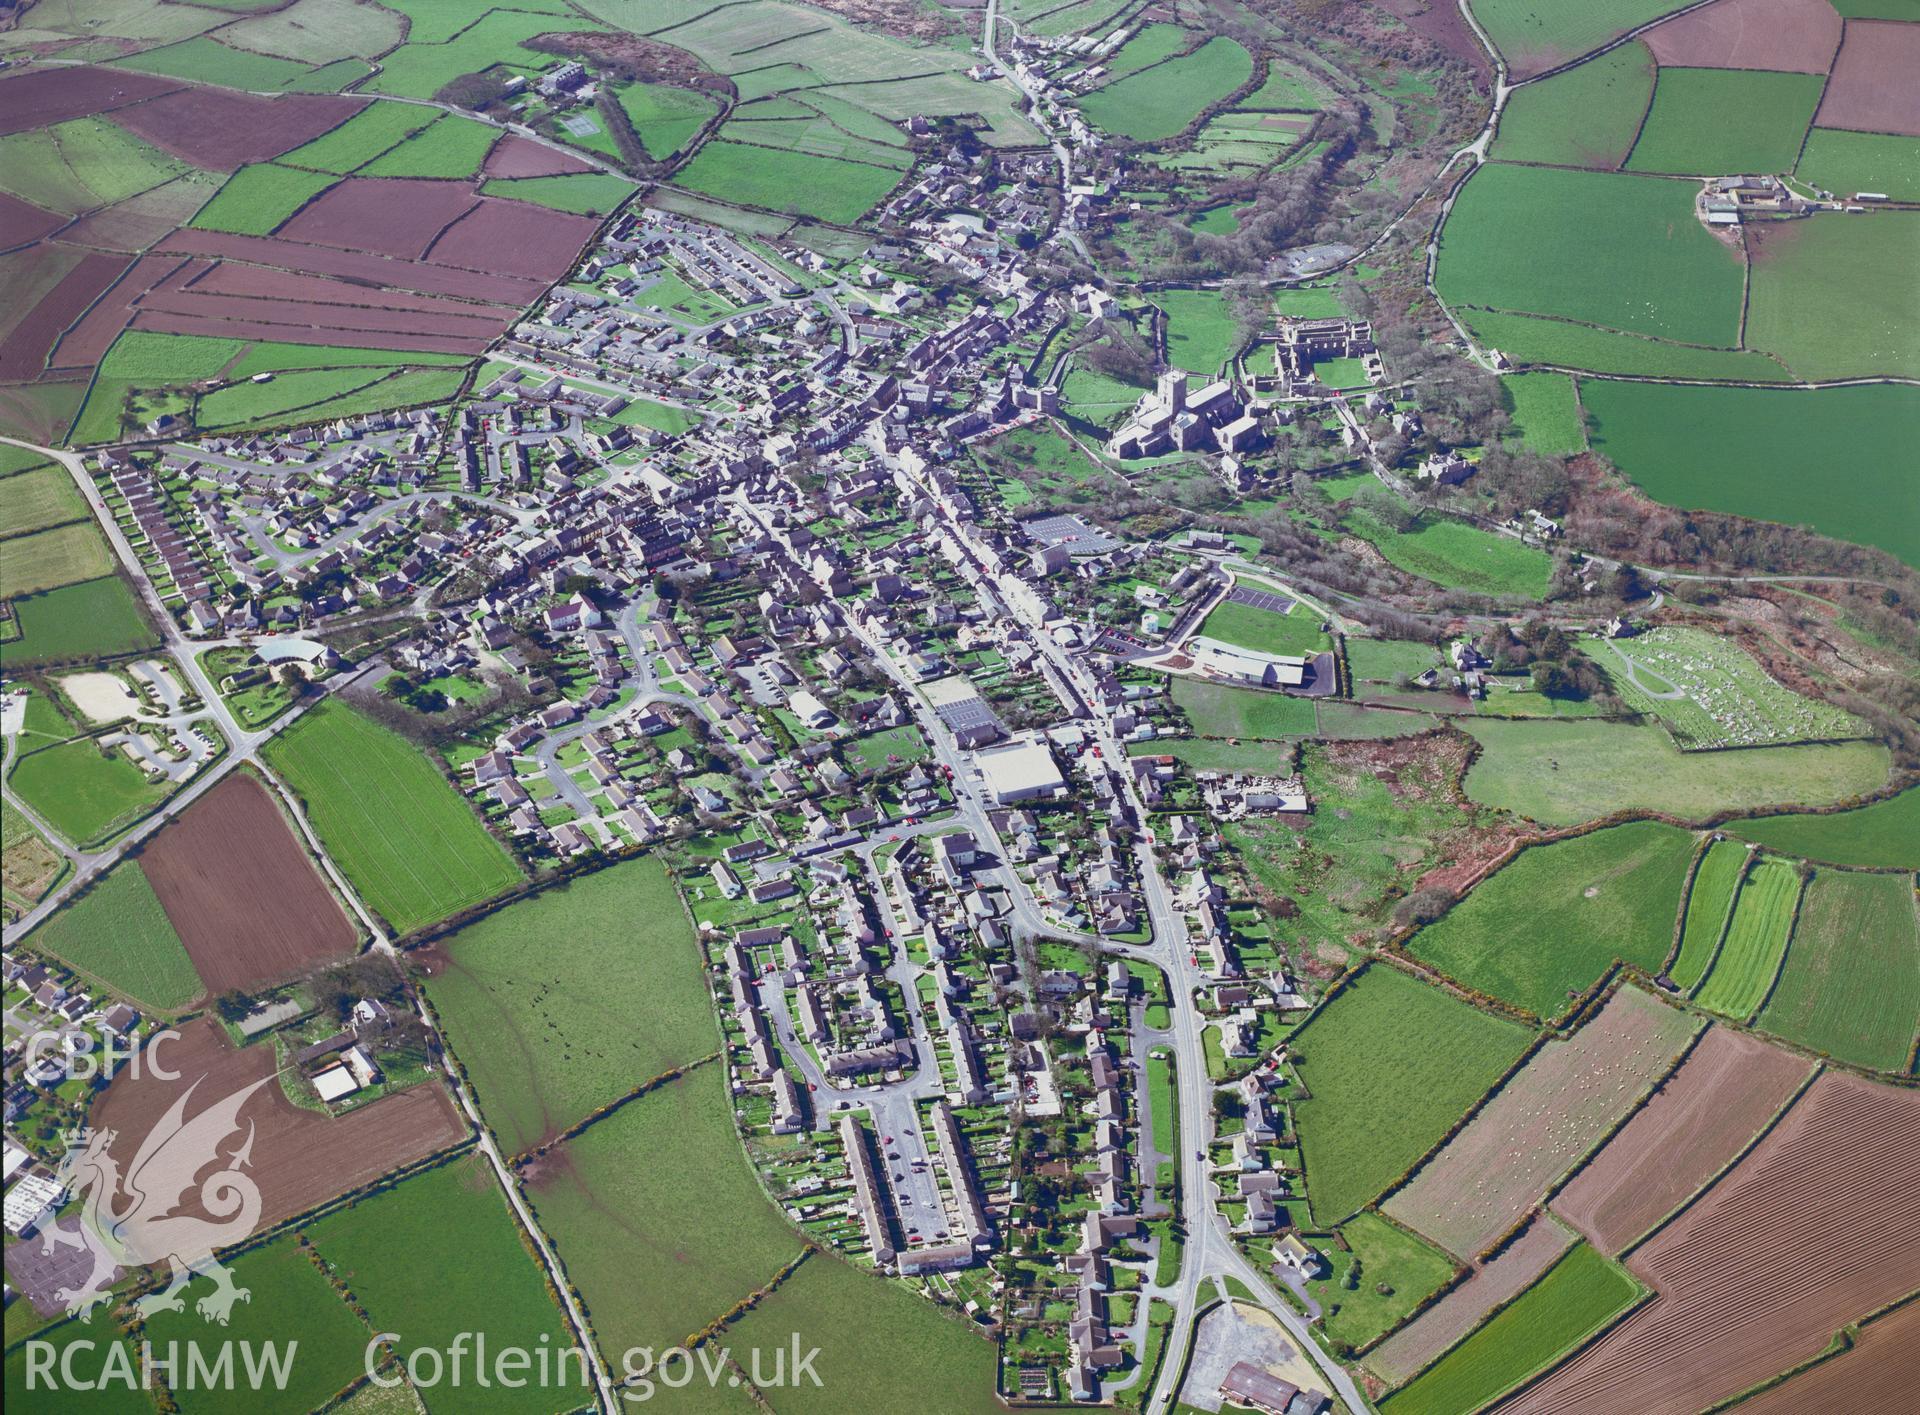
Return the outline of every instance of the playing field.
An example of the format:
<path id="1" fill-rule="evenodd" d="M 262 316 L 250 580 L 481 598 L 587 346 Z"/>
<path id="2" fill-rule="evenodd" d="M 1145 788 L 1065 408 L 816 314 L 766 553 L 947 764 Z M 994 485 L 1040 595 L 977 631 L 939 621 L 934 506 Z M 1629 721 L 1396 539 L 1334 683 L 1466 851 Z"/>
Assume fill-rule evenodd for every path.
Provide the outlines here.
<path id="1" fill-rule="evenodd" d="M 1228 600 L 1210 612 L 1198 632 L 1203 636 L 1259 652 L 1310 657 L 1331 648 L 1331 641 L 1321 628 L 1322 620 L 1318 614 L 1296 603 L 1287 613 Z"/>
<path id="2" fill-rule="evenodd" d="M 1694 217 L 1692 186 L 1650 177 L 1493 163 L 1483 165 L 1462 188 L 1443 230 L 1436 279 L 1440 294 L 1450 303 L 1553 316 L 1700 345 L 1732 347 L 1738 336 L 1744 278 L 1740 256 L 1715 240 Z"/>
<path id="3" fill-rule="evenodd" d="M 1682 753 L 1659 726 L 1598 720 L 1500 720 L 1479 716 L 1460 723 L 1484 748 L 1467 777 L 1466 790 L 1472 798 L 1551 825 L 1572 825 L 1625 810 L 1658 811 L 1689 819 L 1777 804 L 1816 805 L 1846 799 L 1885 785 L 1890 759 L 1879 743 L 1859 742 L 1759 748 L 1720 753 Z"/>
<path id="4" fill-rule="evenodd" d="M 505 849 L 490 836 L 469 807 L 417 748 L 337 700 L 316 707 L 263 750 L 269 764 L 297 792 L 324 847 L 373 909 L 403 935 L 496 895 L 518 882 L 521 873 Z"/>
<path id="5" fill-rule="evenodd" d="M 1920 869 L 1920 789 L 1909 789 L 1889 799 L 1854 810 L 1822 815 L 1786 815 L 1732 823 L 1727 829 L 1738 836 L 1785 854 L 1834 864 L 1878 868 Z"/>
<path id="6" fill-rule="evenodd" d="M 1500 160 L 1613 170 L 1618 167 L 1630 151 L 1653 96 L 1655 65 L 1645 45 L 1635 40 L 1555 77 L 1514 90 L 1504 110 L 1492 155 Z"/>
<path id="7" fill-rule="evenodd" d="M 763 1197 L 735 1133 L 725 1065 L 708 1064 L 599 1120 L 528 1170 L 528 1195 L 608 1349 L 666 1348 L 697 1332 L 771 1277 L 801 1250 L 801 1239 Z"/>
<path id="8" fill-rule="evenodd" d="M 672 883 L 656 858 L 620 864 L 551 889 L 475 921 L 435 947 L 428 961 L 428 993 L 485 1114 L 507 1154 L 518 1154 L 556 1135 L 652 1078 L 713 1051 L 719 1042 L 698 949 Z M 525 946 L 530 937 L 548 941 L 536 950 Z"/>
<path id="9" fill-rule="evenodd" d="M 1392 967 L 1376 964 L 1320 1011 L 1294 1036 L 1294 1064 L 1309 1095 L 1294 1100 L 1294 1121 L 1300 1137 L 1309 1204 L 1316 1224 L 1326 1226 L 1348 1217 L 1393 1183 L 1473 1105 L 1524 1050 L 1531 1036 L 1523 1027 L 1483 1012 Z M 1432 1064 L 1437 1055 L 1449 1058 L 1445 1068 Z"/>
<path id="10" fill-rule="evenodd" d="M 1661 67 L 1652 105 L 1626 165 L 1629 170 L 1656 173 L 1704 175 L 1792 171 L 1825 81 L 1824 75 L 1747 70 Z"/>
<path id="11" fill-rule="evenodd" d="M 489 1167 L 471 1152 L 311 1225 L 305 1234 L 337 1279 L 346 1284 L 376 1331 L 396 1332 L 402 1356 L 422 1347 L 448 1353 L 458 1333 L 469 1333 L 491 1353 L 512 1348 L 534 1353 L 549 1345 L 555 1354 L 571 1345 L 567 1328 Z M 556 1380 L 544 1387 L 533 1380 L 521 1391 L 449 1385 L 434 1390 L 436 1412 L 546 1412 L 569 1405 L 561 1389 L 576 1389 L 580 1382 Z"/>
<path id="12" fill-rule="evenodd" d="M 1575 1246 L 1533 1286 L 1410 1383 L 1381 1402 L 1381 1410 L 1396 1415 L 1467 1415 L 1528 1377 L 1552 1364 L 1564 1353 L 1610 1323 L 1639 1297 L 1642 1289 L 1626 1272 L 1584 1243 Z"/>
<path id="13" fill-rule="evenodd" d="M 1841 1060 L 1892 1072 L 1906 1070 L 1920 1018 L 1920 941 L 1911 876 L 1818 871 L 1809 885 L 1779 980 L 1760 1017 L 1760 1027 Z"/>
<path id="14" fill-rule="evenodd" d="M 1546 1018 L 1556 1017 L 1600 978 L 1616 957 L 1658 973 L 1669 949 L 1679 893 L 1691 860 L 1693 836 L 1657 822 L 1633 822 L 1557 843 L 1529 848 L 1471 892 L 1442 919 L 1419 932 L 1408 945 L 1411 953 L 1470 986 Z"/>
<path id="15" fill-rule="evenodd" d="M 204 990 L 185 949 L 141 870 L 130 865 L 115 870 L 54 913 L 29 938 L 30 943 L 146 1008 L 164 1012 L 180 1010 L 202 995 Z"/>
<path id="16" fill-rule="evenodd" d="M 1822 533 L 1885 550 L 1920 567 L 1920 484 L 1909 456 L 1910 430 L 1920 422 L 1920 387 L 1890 384 L 1803 390 L 1692 387 L 1582 380 L 1581 397 L 1593 424 L 1593 444 L 1651 497 L 1666 504 L 1807 525 Z"/>

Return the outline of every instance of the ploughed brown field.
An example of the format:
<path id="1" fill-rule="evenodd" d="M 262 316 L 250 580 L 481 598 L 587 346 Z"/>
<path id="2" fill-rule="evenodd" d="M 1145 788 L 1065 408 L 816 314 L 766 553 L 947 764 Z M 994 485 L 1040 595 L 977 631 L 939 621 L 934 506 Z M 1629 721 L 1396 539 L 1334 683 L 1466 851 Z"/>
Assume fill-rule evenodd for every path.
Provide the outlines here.
<path id="1" fill-rule="evenodd" d="M 331 130 L 365 106 L 364 101 L 330 95 L 298 94 L 267 97 L 207 87 L 176 92 L 112 111 L 111 120 L 156 147 L 203 169 L 225 171 L 278 156 Z"/>
<path id="2" fill-rule="evenodd" d="M 1738 1406 L 1741 1415 L 1808 1415 L 1811 1411 L 1850 1415 L 1911 1415 L 1920 1386 L 1920 1300 L 1913 1300 L 1863 1328 L 1852 1350 L 1829 1360 Z"/>
<path id="3" fill-rule="evenodd" d="M 127 256 L 87 252 L 14 324 L 0 343 L 0 381 L 29 381 L 42 372 L 44 356 L 65 331 L 132 263 Z M 22 253 L 21 260 L 29 262 L 58 259 L 52 247 L 43 244 Z"/>
<path id="4" fill-rule="evenodd" d="M 1496 1409 L 1511 1415 L 1618 1415 L 1621 1411 L 1700 1411 L 1821 1352 L 1842 1326 L 1911 1292 L 1920 1269 L 1920 1206 L 1913 1203 L 1913 1158 L 1920 1153 L 1920 1094 L 1830 1071 L 1815 1082 L 1760 1145 L 1703 1197 L 1629 1257 L 1628 1268 L 1660 1294 L 1579 1355 Z"/>
<path id="5" fill-rule="evenodd" d="M 153 1076 L 150 1068 L 123 1071 L 103 1093 L 90 1116 L 93 1127 L 116 1132 L 109 1150 L 124 1174 L 143 1142 L 165 1118 L 177 1098 L 193 1087 L 184 1118 L 189 1123 L 209 1106 L 265 1080 L 239 1111 L 240 1132 L 220 1145 L 220 1155 L 230 1158 L 246 1139 L 249 1124 L 253 1135 L 248 1173 L 259 1189 L 261 1208 L 257 1228 L 272 1225 L 460 1141 L 468 1131 L 439 1081 L 430 1081 L 335 1118 L 292 1105 L 275 1079 L 275 1049 L 269 1040 L 236 1050 L 216 1021 L 203 1017 L 160 1045 L 156 1064 L 180 1074 L 174 1081 Z M 179 1203 L 181 1213 L 206 1215 L 194 1194 Z"/>
<path id="6" fill-rule="evenodd" d="M 1842 40 L 1842 21 L 1828 0 L 1718 0 L 1657 26 L 1642 37 L 1661 66 L 1753 69 L 1826 74 Z"/>
<path id="7" fill-rule="evenodd" d="M 1571 1231 L 1541 1215 L 1493 1258 L 1475 1270 L 1462 1283 L 1366 1356 L 1363 1363 L 1382 1379 L 1396 1385 L 1406 1382 L 1475 1328 L 1495 1308 L 1515 1298 L 1541 1276 L 1576 1241 Z"/>
<path id="8" fill-rule="evenodd" d="M 1651 1085 L 1664 1076 L 1700 1025 L 1693 1017 L 1631 986 L 1619 988 L 1602 1009 L 1570 1038 L 1548 1042 L 1425 1168 L 1383 1206 L 1387 1213 L 1461 1258 L 1472 1258 L 1508 1232 L 1548 1189 L 1637 1103 Z"/>
<path id="9" fill-rule="evenodd" d="M 357 934 L 296 839 L 268 790 L 250 776 L 234 773 L 162 830 L 139 858 L 142 868 L 211 995 L 277 981 L 353 953 Z"/>
<path id="10" fill-rule="evenodd" d="M 1811 1063 L 1745 1034 L 1715 1025 L 1646 1104 L 1553 1200 L 1552 1209 L 1580 1230 L 1603 1252 L 1613 1256 L 1686 1200 L 1748 1145 L 1809 1073 Z"/>
<path id="11" fill-rule="evenodd" d="M 589 162 L 539 143 L 511 134 L 502 138 L 491 150 L 483 167 L 484 176 L 491 178 L 511 178 L 550 175 L 561 175 L 595 170 Z"/>
<path id="12" fill-rule="evenodd" d="M 78 66 L 40 69 L 10 77 L 0 77 L 0 135 L 56 124 L 70 119 L 111 110 L 183 88 L 180 80 L 133 71 Z"/>
<path id="13" fill-rule="evenodd" d="M 1845 36 L 1814 121 L 1818 126 L 1915 136 L 1920 136 L 1920 83 L 1914 80 L 1920 72 L 1920 22 L 1852 20 L 1847 23 Z"/>

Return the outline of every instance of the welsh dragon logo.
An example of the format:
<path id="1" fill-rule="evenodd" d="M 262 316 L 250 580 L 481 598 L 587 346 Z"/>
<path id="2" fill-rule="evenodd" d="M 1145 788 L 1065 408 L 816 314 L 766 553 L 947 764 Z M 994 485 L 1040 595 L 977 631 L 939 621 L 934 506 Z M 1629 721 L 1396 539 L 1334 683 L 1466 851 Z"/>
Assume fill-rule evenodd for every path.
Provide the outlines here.
<path id="1" fill-rule="evenodd" d="M 243 1240 L 253 1231 L 261 1210 L 259 1188 L 248 1174 L 255 1129 L 238 1118 L 247 1101 L 273 1077 L 266 1077 L 187 1118 L 187 1105 L 201 1082 L 190 1084 L 143 1140 L 124 1174 L 110 1151 L 117 1137 L 115 1131 L 86 1129 L 70 1133 L 56 1177 L 81 1202 L 79 1227 L 48 1228 L 43 1239 L 43 1253 L 61 1247 L 86 1249 L 93 1267 L 82 1284 L 55 1293 L 70 1314 L 89 1322 L 95 1308 L 108 1299 L 117 1271 L 168 1262 L 172 1273 L 166 1290 L 140 1298 L 136 1305 L 143 1317 L 183 1309 L 182 1289 L 197 1275 L 212 1279 L 216 1289 L 194 1304 L 203 1319 L 226 1325 L 234 1302 L 250 1299 L 214 1255 L 216 1250 Z M 227 1155 L 222 1148 L 244 1130 L 244 1139 Z M 199 1212 L 177 1212 L 193 1200 Z"/>

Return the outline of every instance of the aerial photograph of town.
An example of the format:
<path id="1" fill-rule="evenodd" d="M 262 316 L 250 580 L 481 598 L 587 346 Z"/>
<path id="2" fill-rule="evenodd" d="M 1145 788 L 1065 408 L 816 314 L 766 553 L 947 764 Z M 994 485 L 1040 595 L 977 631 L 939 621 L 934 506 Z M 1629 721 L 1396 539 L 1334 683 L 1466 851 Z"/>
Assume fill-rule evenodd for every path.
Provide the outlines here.
<path id="1" fill-rule="evenodd" d="M 5 1406 L 24 1415 L 1010 1415 L 1916 1415 L 1920 1389 L 1920 0 L 0 0 L 0 924 L 4 924 Z"/>

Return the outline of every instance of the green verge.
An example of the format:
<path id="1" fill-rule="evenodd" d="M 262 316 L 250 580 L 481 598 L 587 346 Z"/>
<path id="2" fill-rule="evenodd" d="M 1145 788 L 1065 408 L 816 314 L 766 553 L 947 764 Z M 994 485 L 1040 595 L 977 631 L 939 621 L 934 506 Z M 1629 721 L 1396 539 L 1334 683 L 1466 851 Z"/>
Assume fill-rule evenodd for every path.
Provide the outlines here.
<path id="1" fill-rule="evenodd" d="M 1670 947 L 1673 919 L 1694 846 L 1692 835 L 1664 823 L 1635 822 L 1528 849 L 1473 890 L 1445 916 L 1413 937 L 1408 952 L 1469 986 L 1547 1019 L 1559 1016 L 1601 977 L 1616 956 L 1657 974 Z"/>
<path id="2" fill-rule="evenodd" d="M 323 845 L 370 905 L 404 934 L 504 892 L 522 877 L 513 859 L 474 816 L 467 803 L 416 747 L 336 699 L 315 708 L 263 748 L 269 764 L 299 793 Z"/>
<path id="3" fill-rule="evenodd" d="M 1583 1242 L 1571 1249 L 1539 1281 L 1406 1386 L 1381 1401 L 1380 1409 L 1393 1415 L 1467 1415 L 1522 1381 L 1551 1365 L 1565 1353 L 1605 1327 L 1638 1299 L 1642 1290 L 1624 1269 L 1609 1261 Z"/>
<path id="4" fill-rule="evenodd" d="M 445 959 L 425 985 L 454 1050 L 460 1056 L 488 1121 L 509 1154 L 518 1154 L 562 1132 L 646 1080 L 712 1052 L 719 1045 L 700 955 L 671 881 L 656 858 L 623 863 L 542 892 L 468 925 L 439 945 Z M 547 941 L 535 950 L 526 945 L 535 938 Z"/>

